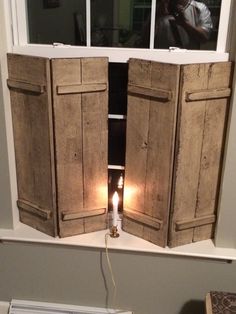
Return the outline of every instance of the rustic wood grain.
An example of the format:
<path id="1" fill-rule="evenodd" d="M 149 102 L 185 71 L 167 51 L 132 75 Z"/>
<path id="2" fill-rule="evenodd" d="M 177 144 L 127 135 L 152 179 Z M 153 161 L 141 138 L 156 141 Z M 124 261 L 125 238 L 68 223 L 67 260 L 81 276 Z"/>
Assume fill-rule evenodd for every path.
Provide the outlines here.
<path id="1" fill-rule="evenodd" d="M 206 314 L 213 314 L 212 309 L 211 294 L 209 293 L 207 293 L 205 300 L 205 306 Z"/>
<path id="2" fill-rule="evenodd" d="M 60 237 L 92 231 L 100 230 L 106 228 L 106 212 L 98 215 L 100 217 L 85 217 L 84 213 L 88 211 L 88 216 L 92 216 L 89 212 L 103 208 L 107 208 L 107 120 L 108 116 L 107 83 L 107 58 L 79 58 L 77 59 L 52 59 L 53 83 L 54 115 L 55 119 L 55 135 L 57 170 L 58 202 L 58 206 L 60 233 Z M 76 88 L 79 86 L 89 86 L 89 88 Z M 90 89 L 95 86 L 95 91 Z"/>
<path id="3" fill-rule="evenodd" d="M 126 217 L 135 221 L 140 222 L 145 225 L 152 227 L 158 230 L 161 228 L 162 223 L 163 222 L 155 218 L 149 216 L 130 209 L 125 209 L 124 213 L 124 217 Z"/>
<path id="4" fill-rule="evenodd" d="M 198 94 L 200 90 L 207 90 L 228 89 L 230 86 L 230 63 L 218 63 L 216 64 L 202 64 L 181 66 L 180 97 L 178 123 L 176 155 L 172 205 L 171 224 L 169 244 L 171 247 L 211 238 L 213 234 L 214 224 L 212 223 L 202 226 L 179 231 L 175 230 L 175 222 L 183 220 L 189 220 L 215 214 L 217 202 L 221 155 L 222 157 L 222 144 L 224 136 L 225 119 L 227 103 L 227 99 L 218 99 L 214 97 L 203 99 L 200 97 L 193 97 L 189 103 L 185 96 L 190 89 L 192 94 L 195 88 Z"/>
<path id="5" fill-rule="evenodd" d="M 157 230 L 138 219 L 134 219 L 128 216 L 124 217 L 124 230 L 134 234 L 161 246 L 165 246 L 167 241 L 168 219 L 168 215 L 170 203 L 171 183 L 172 177 L 173 147 L 175 132 L 175 125 L 178 91 L 179 66 L 159 63 L 155 62 L 132 59 L 129 62 L 129 86 L 142 86 L 146 91 L 155 90 L 168 90 L 168 97 L 160 98 L 162 97 L 154 98 L 152 93 L 143 95 L 137 95 L 130 93 L 128 97 L 128 113 L 127 117 L 126 162 L 125 189 L 125 197 L 124 206 L 127 212 L 130 210 L 139 212 L 149 217 L 163 222 L 161 229 Z"/>
<path id="6" fill-rule="evenodd" d="M 39 94 L 41 94 L 45 91 L 45 87 L 44 85 L 40 85 L 32 84 L 24 82 L 13 80 L 8 79 L 7 82 L 8 87 L 14 89 L 25 91 L 31 92 Z"/>
<path id="7" fill-rule="evenodd" d="M 93 216 L 102 215 L 106 213 L 106 208 L 100 208 L 102 209 L 98 209 L 87 211 L 74 211 L 76 212 L 70 211 L 66 212 L 62 212 L 62 219 L 63 221 L 67 220 L 71 220 L 76 219 L 85 218 Z"/>
<path id="8" fill-rule="evenodd" d="M 213 100 L 209 100 L 206 105 L 205 120 L 204 135 L 202 147 L 201 162 L 198 191 L 198 199 L 196 209 L 196 217 L 212 214 L 217 214 L 217 209 L 219 194 L 219 188 L 221 177 L 222 160 L 224 151 L 223 149 L 229 104 L 229 100 L 226 95 L 224 98 Z M 229 88 L 231 85 L 231 75 L 232 65 L 229 61 L 228 63 L 220 63 L 212 64 L 210 70 L 208 86 L 210 89 Z M 214 224 L 196 228 L 195 227 L 193 241 L 198 241 L 214 237 Z"/>
<path id="9" fill-rule="evenodd" d="M 128 92 L 130 93 L 137 94 L 143 96 L 147 96 L 155 98 L 158 98 L 164 101 L 167 101 L 171 99 L 172 95 L 171 91 L 168 91 L 160 89 L 143 87 L 141 86 L 128 84 Z"/>
<path id="10" fill-rule="evenodd" d="M 57 86 L 57 93 L 60 94 L 67 94 L 80 93 L 84 93 L 100 91 L 105 91 L 107 88 L 107 84 L 101 83 L 97 84 L 83 84 L 71 85 Z"/>
<path id="11" fill-rule="evenodd" d="M 190 92 L 186 92 L 186 101 L 207 100 L 208 99 L 226 98 L 230 97 L 231 93 L 231 89 L 229 88 L 216 88 L 214 89 L 209 89 L 200 91 Z"/>
<path id="12" fill-rule="evenodd" d="M 33 204 L 27 201 L 19 200 L 18 199 L 17 204 L 19 208 L 19 209 L 30 213 L 34 215 L 36 215 L 43 219 L 47 220 L 50 219 L 51 213 L 51 211 L 46 209 L 40 208 L 40 207 Z"/>
<path id="13" fill-rule="evenodd" d="M 209 216 L 204 216 L 196 218 L 191 219 L 189 220 L 185 220 L 177 221 L 176 224 L 176 231 L 179 231 L 196 227 L 212 224 L 216 221 L 216 216 L 214 215 L 207 215 Z"/>
<path id="14" fill-rule="evenodd" d="M 84 208 L 91 210 L 102 208 L 107 208 L 108 198 L 107 194 L 108 192 L 107 184 L 108 178 L 107 170 L 108 164 L 108 131 L 107 127 L 108 111 L 108 90 L 96 92 L 97 90 L 93 93 L 83 93 L 82 97 L 83 119 L 83 152 L 84 200 Z M 108 85 L 108 62 L 107 58 L 81 58 L 82 70 L 82 84 L 104 84 Z M 84 219 L 85 225 L 85 230 L 89 230 L 89 232 L 103 229 L 106 221 L 106 215 L 95 218 L 93 217 Z"/>
<path id="15" fill-rule="evenodd" d="M 44 58 L 35 57 L 12 54 L 8 54 L 8 63 L 9 77 L 8 84 L 10 89 L 15 147 L 17 176 L 18 192 L 18 199 L 30 203 L 33 207 L 42 209 L 42 211 L 48 212 L 47 219 L 30 211 L 20 210 L 20 217 L 21 221 L 37 229 L 54 236 L 57 234 L 56 211 L 55 182 L 54 164 L 53 133 L 52 116 L 50 64 L 48 59 Z M 15 82 L 21 82 L 16 84 Z"/>

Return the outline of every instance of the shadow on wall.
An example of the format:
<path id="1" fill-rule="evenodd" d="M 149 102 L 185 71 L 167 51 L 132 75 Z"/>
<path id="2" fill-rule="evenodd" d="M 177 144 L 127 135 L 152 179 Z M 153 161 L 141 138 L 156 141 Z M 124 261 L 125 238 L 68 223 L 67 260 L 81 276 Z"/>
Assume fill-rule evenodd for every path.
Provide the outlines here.
<path id="1" fill-rule="evenodd" d="M 185 303 L 181 310 L 179 314 L 204 314 L 205 312 L 205 303 L 203 301 L 197 300 L 192 300 L 186 303 Z"/>

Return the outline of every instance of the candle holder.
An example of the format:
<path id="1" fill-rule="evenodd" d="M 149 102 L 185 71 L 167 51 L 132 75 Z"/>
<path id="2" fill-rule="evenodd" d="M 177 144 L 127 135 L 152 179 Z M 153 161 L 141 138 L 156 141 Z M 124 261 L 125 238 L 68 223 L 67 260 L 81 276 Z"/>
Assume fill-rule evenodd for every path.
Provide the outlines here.
<path id="1" fill-rule="evenodd" d="M 117 226 L 112 226 L 110 230 L 110 237 L 115 238 L 117 238 L 121 235 L 118 233 L 118 229 Z"/>

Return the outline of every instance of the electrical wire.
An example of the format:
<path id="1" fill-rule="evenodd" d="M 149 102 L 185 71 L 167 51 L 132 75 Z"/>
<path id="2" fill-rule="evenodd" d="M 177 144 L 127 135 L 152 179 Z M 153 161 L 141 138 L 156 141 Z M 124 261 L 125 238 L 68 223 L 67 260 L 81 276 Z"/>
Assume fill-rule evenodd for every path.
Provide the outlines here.
<path id="1" fill-rule="evenodd" d="M 109 255 L 108 246 L 108 238 L 110 235 L 111 234 L 107 233 L 105 235 L 105 244 L 106 254 L 107 262 L 109 270 L 110 273 L 113 286 L 113 291 L 112 306 L 115 310 L 116 306 L 117 290 L 116 282 L 115 279 L 113 271 L 112 266 Z"/>

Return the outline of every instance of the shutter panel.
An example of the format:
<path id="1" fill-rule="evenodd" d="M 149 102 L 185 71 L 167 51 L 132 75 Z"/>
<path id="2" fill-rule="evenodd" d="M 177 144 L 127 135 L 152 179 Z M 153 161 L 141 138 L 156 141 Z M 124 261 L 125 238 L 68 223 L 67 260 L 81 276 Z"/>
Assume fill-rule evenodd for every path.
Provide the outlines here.
<path id="1" fill-rule="evenodd" d="M 129 64 L 128 107 L 127 122 L 126 155 L 125 190 L 124 191 L 124 208 L 123 229 L 128 232 L 161 246 L 165 246 L 167 241 L 168 221 L 172 176 L 173 150 L 175 131 L 175 125 L 178 94 L 178 90 L 179 72 L 180 66 L 149 61 L 130 59 Z"/>
<path id="2" fill-rule="evenodd" d="M 180 94 L 177 140 L 174 183 L 173 190 L 172 213 L 169 245 L 172 247 L 211 238 L 213 235 L 216 218 L 216 209 L 218 200 L 222 155 L 222 150 L 224 142 L 225 125 L 229 102 L 231 77 L 231 63 L 227 63 L 183 65 L 181 69 Z"/>
<path id="3" fill-rule="evenodd" d="M 8 54 L 8 65 L 9 73 L 8 86 L 10 90 L 13 123 L 16 160 L 16 165 L 18 189 L 18 205 L 20 212 L 20 220 L 24 223 L 53 236 L 57 235 L 56 210 L 54 162 L 52 115 L 51 92 L 50 84 L 51 80 L 50 75 L 50 64 L 48 59 L 21 55 Z"/>
<path id="4" fill-rule="evenodd" d="M 79 59 L 52 59 L 52 65 L 55 136 L 58 202 L 59 231 L 60 237 L 106 229 L 107 197 L 107 130 L 108 108 L 108 62 L 107 58 L 83 58 Z"/>

